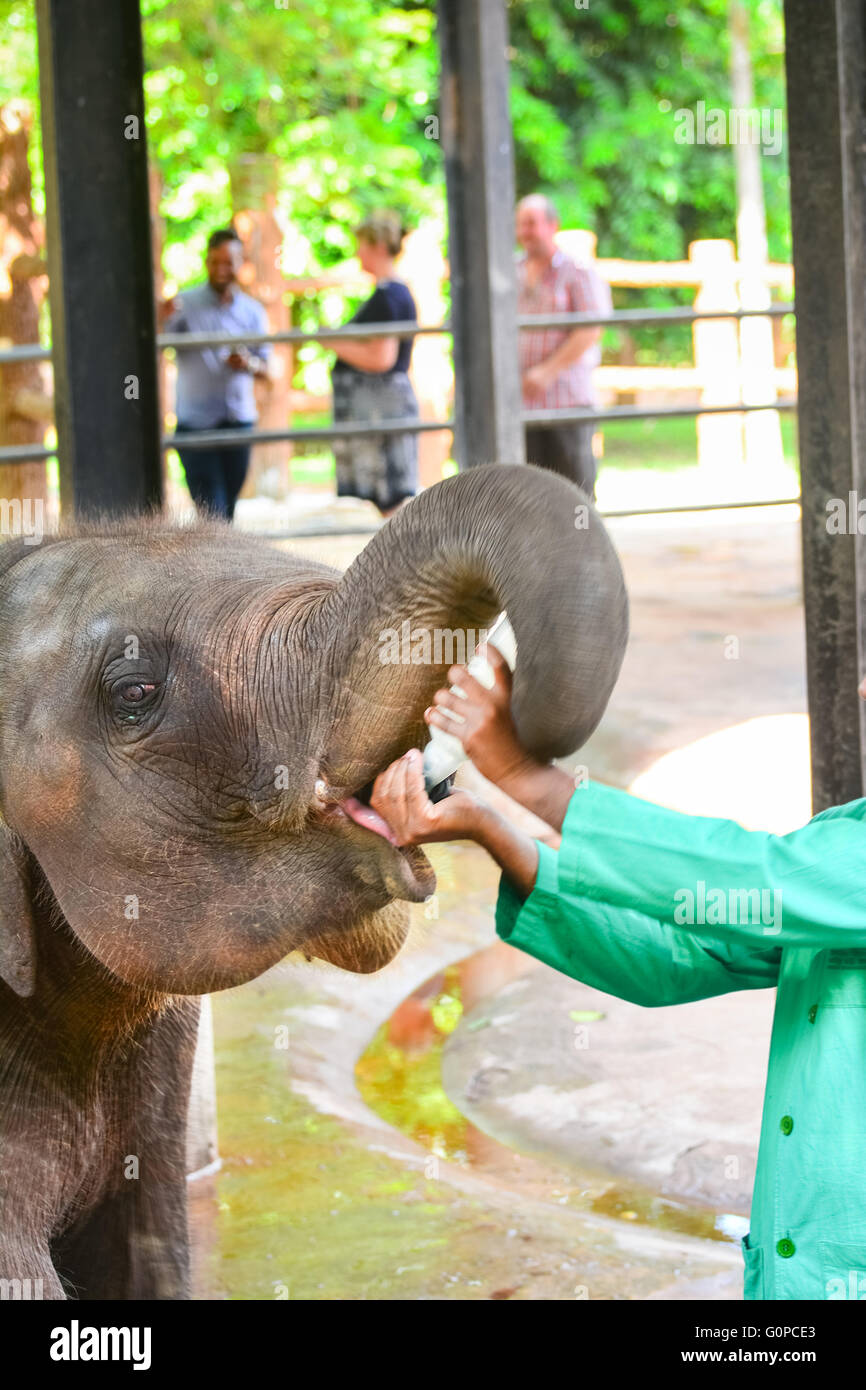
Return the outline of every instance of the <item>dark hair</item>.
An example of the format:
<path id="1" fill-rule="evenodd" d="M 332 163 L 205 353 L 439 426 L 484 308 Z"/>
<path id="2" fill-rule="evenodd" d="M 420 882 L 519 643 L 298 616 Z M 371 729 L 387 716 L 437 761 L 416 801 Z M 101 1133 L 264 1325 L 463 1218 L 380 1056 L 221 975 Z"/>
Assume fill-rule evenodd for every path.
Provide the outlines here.
<path id="1" fill-rule="evenodd" d="M 208 252 L 227 243 L 234 242 L 241 244 L 241 239 L 234 228 L 229 227 L 216 230 L 208 237 L 207 248 Z"/>

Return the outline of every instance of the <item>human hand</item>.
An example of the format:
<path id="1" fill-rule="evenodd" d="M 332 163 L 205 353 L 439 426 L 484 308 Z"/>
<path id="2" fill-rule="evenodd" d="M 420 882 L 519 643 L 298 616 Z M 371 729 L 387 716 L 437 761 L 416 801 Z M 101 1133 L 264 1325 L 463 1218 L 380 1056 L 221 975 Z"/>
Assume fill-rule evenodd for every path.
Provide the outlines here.
<path id="1" fill-rule="evenodd" d="M 414 748 L 392 764 L 376 779 L 369 804 L 388 824 L 399 846 L 460 839 L 474 840 L 491 854 L 523 899 L 531 892 L 536 878 L 538 854 L 534 841 L 473 795 L 464 791 L 454 792 L 435 804 L 429 801 L 424 785 L 422 755 Z"/>
<path id="2" fill-rule="evenodd" d="M 486 807 L 469 792 L 456 791 L 434 804 L 428 798 L 424 784 L 422 754 L 416 749 L 412 749 L 385 769 L 375 780 L 369 804 L 385 820 L 392 831 L 398 846 L 463 839 L 477 839 L 484 822 Z"/>
<path id="3" fill-rule="evenodd" d="M 176 311 L 178 307 L 176 295 L 159 302 L 157 306 L 157 317 L 160 324 L 165 323 Z"/>
<path id="4" fill-rule="evenodd" d="M 527 401 L 541 401 L 550 385 L 550 375 L 544 363 L 531 367 L 523 374 L 522 381 L 523 394 Z"/>
<path id="5" fill-rule="evenodd" d="M 482 651 L 493 673 L 494 685 L 488 690 L 462 666 L 452 667 L 448 673 L 449 687 L 436 692 L 433 705 L 424 714 L 426 722 L 456 736 L 460 741 L 467 755 L 486 778 L 501 786 L 513 783 L 529 770 L 536 770 L 539 766 L 520 744 L 511 713 L 511 671 L 503 656 L 491 643 Z"/>
<path id="6" fill-rule="evenodd" d="M 246 372 L 250 370 L 250 355 L 249 351 L 246 347 L 241 345 L 232 351 L 225 360 L 228 367 L 232 370 Z"/>

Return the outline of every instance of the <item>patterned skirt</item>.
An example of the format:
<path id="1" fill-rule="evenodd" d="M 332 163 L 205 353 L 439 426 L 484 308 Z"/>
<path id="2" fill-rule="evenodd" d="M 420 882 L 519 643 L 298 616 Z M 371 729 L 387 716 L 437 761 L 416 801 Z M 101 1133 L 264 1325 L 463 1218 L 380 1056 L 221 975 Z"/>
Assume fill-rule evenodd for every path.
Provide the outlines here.
<path id="1" fill-rule="evenodd" d="M 382 434 L 333 440 L 332 447 L 336 457 L 337 496 L 351 496 L 371 501 L 384 511 L 393 508 L 406 498 L 416 495 L 418 487 L 418 447 L 416 434 Z M 403 372 L 386 374 L 334 371 L 332 376 L 334 421 L 370 424 L 384 420 L 419 418 L 418 402 L 407 374 Z"/>

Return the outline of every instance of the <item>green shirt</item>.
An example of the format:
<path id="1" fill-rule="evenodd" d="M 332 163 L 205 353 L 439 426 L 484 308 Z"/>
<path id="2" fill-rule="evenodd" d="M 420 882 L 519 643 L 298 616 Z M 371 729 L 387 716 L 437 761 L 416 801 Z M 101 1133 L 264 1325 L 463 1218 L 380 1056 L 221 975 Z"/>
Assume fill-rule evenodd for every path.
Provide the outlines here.
<path id="1" fill-rule="evenodd" d="M 538 841 L 539 862 L 535 887 L 523 904 L 503 877 L 495 921 L 500 937 L 575 979 L 643 1006 L 671 1005 L 743 989 L 778 987 L 749 1236 L 743 1240 L 746 1299 L 866 1299 L 866 798 L 827 810 L 788 836 L 749 831 L 731 821 L 683 815 L 598 783 L 578 788 L 569 804 L 558 853 Z"/>

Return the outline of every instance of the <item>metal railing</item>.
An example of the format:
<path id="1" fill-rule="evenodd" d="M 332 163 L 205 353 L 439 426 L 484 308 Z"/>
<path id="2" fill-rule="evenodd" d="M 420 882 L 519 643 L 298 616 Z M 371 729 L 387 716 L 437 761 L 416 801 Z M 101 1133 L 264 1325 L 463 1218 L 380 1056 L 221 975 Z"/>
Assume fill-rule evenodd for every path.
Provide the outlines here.
<path id="1" fill-rule="evenodd" d="M 324 426 L 269 429 L 197 430 L 162 436 L 162 448 L 198 449 L 218 445 L 321 441 L 409 433 L 417 434 L 455 429 L 453 420 L 421 420 L 417 418 L 384 420 L 370 424 L 334 422 Z M 241 345 L 323 343 L 337 339 L 404 338 L 452 332 L 449 324 L 421 325 L 406 320 L 387 323 L 322 327 L 315 330 L 292 329 L 258 334 L 173 333 L 157 335 L 157 349 L 181 351 Z M 728 310 L 660 309 L 615 310 L 605 315 L 580 312 L 517 317 L 519 331 L 660 324 L 691 324 L 708 321 L 782 317 L 796 313 L 793 303 L 775 303 L 762 308 L 740 308 Z M 583 424 L 743 413 L 760 410 L 792 411 L 797 407 L 797 397 L 786 397 L 761 403 L 746 402 L 649 407 L 624 406 L 598 409 L 523 410 L 523 424 L 543 428 L 566 424 Z M 612 516 L 689 511 L 703 511 L 786 504 L 799 501 L 798 497 L 665 508 L 605 513 Z M 55 458 L 57 449 L 41 445 L 0 446 L 0 465 Z M 51 360 L 51 348 L 35 343 L 0 348 L 0 365 Z"/>
<path id="2" fill-rule="evenodd" d="M 422 325 L 409 321 L 395 321 L 385 324 L 367 324 L 324 327 L 314 330 L 290 329 L 259 334 L 247 333 L 242 335 L 177 333 L 157 335 L 157 349 L 196 348 L 212 346 L 230 346 L 237 343 L 300 343 L 340 338 L 361 340 L 386 336 L 401 338 L 452 333 L 450 324 Z M 518 330 L 537 330 L 574 327 L 635 325 L 664 323 L 683 324 L 715 320 L 771 317 L 782 317 L 796 313 L 793 303 L 776 303 L 760 309 L 740 308 L 731 310 L 655 309 L 616 310 L 604 315 L 577 312 L 545 315 L 518 316 Z M 39 344 L 22 344 L 0 348 L 0 365 L 29 361 L 51 360 L 52 347 Z"/>

